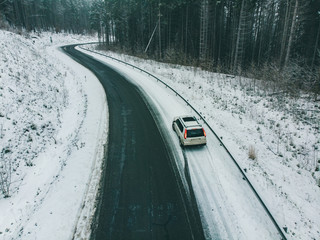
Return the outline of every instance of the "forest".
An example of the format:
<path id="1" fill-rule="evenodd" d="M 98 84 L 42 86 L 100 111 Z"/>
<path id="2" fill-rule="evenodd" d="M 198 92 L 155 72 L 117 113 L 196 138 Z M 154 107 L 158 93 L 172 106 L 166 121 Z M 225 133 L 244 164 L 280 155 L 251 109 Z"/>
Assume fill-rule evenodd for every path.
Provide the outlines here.
<path id="1" fill-rule="evenodd" d="M 91 1 L 85 0 L 0 0 L 0 27 L 4 28 L 9 26 L 18 29 L 24 29 L 27 31 L 53 31 L 57 32 L 64 31 L 70 32 L 78 34 L 90 31 L 90 18 Z"/>
<path id="2" fill-rule="evenodd" d="M 129 54 L 171 63 L 199 66 L 211 71 L 262 79 L 280 89 L 292 93 L 296 93 L 296 89 L 312 92 L 317 101 L 320 89 L 320 0 L 314 0 L 89 0 L 0 0 L 0 13 L 1 25 L 8 25 L 23 28 L 29 31 L 66 31 L 81 34 L 94 31 L 98 33 L 99 39 L 104 48 L 120 51 Z"/>

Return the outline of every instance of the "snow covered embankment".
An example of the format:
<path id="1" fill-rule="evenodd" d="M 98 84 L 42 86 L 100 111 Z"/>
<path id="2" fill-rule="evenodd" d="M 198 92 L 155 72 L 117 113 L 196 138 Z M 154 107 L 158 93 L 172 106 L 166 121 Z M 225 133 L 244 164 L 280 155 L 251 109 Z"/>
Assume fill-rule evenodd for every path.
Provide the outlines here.
<path id="1" fill-rule="evenodd" d="M 225 144 L 247 175 L 257 191 L 279 224 L 287 234 L 288 239 L 320 239 L 320 189 L 320 157 L 319 153 L 320 141 L 319 121 L 320 117 L 320 104 L 302 96 L 299 99 L 273 93 L 273 88 L 269 88 L 262 82 L 209 72 L 194 68 L 162 63 L 110 52 L 99 51 L 102 53 L 139 67 L 155 75 L 175 89 L 191 103 L 206 119 L 218 135 L 222 137 Z M 255 160 L 249 159 L 250 148 L 254 150 Z M 84 47 L 97 51 L 94 45 L 88 45 Z"/>
<path id="2" fill-rule="evenodd" d="M 88 223 L 91 215 L 100 174 L 100 170 L 107 133 L 107 108 L 105 94 L 99 82 L 93 74 L 74 62 L 61 52 L 53 44 L 59 45 L 80 42 L 80 36 L 56 35 L 47 34 L 22 36 L 0 30 L 0 149 L 1 153 L 0 164 L 0 239 L 67 239 L 72 237 L 75 231 L 77 238 L 87 237 L 89 233 Z"/>

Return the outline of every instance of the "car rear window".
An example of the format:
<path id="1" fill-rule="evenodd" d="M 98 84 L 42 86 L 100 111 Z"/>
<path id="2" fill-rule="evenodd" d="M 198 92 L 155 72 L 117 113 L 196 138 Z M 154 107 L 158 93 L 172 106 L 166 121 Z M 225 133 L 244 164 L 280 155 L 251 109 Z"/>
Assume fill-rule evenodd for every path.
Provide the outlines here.
<path id="1" fill-rule="evenodd" d="M 195 137 L 200 137 L 204 136 L 204 133 L 202 128 L 198 129 L 195 129 L 187 130 L 187 137 L 192 137 L 190 138 Z"/>

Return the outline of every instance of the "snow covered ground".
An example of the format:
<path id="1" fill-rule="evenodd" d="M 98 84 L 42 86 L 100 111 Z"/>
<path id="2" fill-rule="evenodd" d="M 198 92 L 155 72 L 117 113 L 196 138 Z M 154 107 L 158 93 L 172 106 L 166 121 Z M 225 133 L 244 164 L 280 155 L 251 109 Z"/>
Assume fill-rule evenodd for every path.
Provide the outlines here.
<path id="1" fill-rule="evenodd" d="M 99 83 L 91 73 L 72 61 L 55 48 L 59 45 L 90 41 L 95 39 L 63 34 L 47 34 L 20 36 L 0 30 L 0 142 L 2 178 L 11 178 L 9 192 L 5 183 L 0 188 L 0 239 L 70 239 L 75 232 L 75 239 L 87 239 L 89 232 L 89 226 L 100 169 L 107 128 L 107 108 L 104 93 Z M 108 54 L 138 66 L 156 75 L 179 92 L 194 106 L 198 109 L 222 139 L 256 188 L 281 227 L 285 227 L 288 239 L 319 239 L 320 214 L 319 161 L 319 130 L 320 106 L 303 97 L 296 99 L 280 97 L 257 81 L 201 71 L 196 68 L 178 66 L 154 62 L 112 53 Z M 214 142 L 213 136 L 209 134 L 207 148 L 186 150 L 185 154 L 202 216 L 207 237 L 218 236 L 222 238 L 249 239 L 251 233 L 265 239 L 273 239 L 271 227 L 264 213 L 259 213 L 256 220 L 249 217 L 261 207 L 251 208 L 256 202 L 243 194 L 247 189 L 245 182 L 230 162 L 224 162 L 224 153 Z M 153 79 L 113 61 L 106 60 L 134 82 L 142 87 L 159 111 L 163 126 L 169 130 L 168 134 L 181 159 L 184 159 L 176 137 L 170 129 L 173 115 L 193 112 L 167 89 Z M 235 229 L 225 229 L 222 221 L 232 221 Z M 248 152 L 251 146 L 257 155 L 255 160 L 249 159 Z M 177 162 L 182 174 L 187 162 Z M 229 219 L 214 217 L 217 210 Z M 222 227 L 217 231 L 212 228 L 213 224 Z"/>
<path id="2" fill-rule="evenodd" d="M 64 54 L 57 50 L 56 46 L 71 43 L 86 41 L 92 41 L 93 37 L 74 36 L 65 34 L 33 34 L 22 36 L 0 30 L 0 149 L 1 153 L 0 164 L 1 183 L 0 194 L 0 239 L 71 239 L 75 232 L 77 238 L 87 238 L 89 226 L 87 224 L 92 215 L 99 178 L 107 130 L 107 113 L 106 96 L 99 82 L 89 71 L 72 61 Z"/>
<path id="3" fill-rule="evenodd" d="M 108 55 L 137 66 L 155 75 L 177 91 L 189 101 L 205 118 L 210 125 L 221 138 L 238 162 L 289 239 L 320 239 L 320 207 L 319 168 L 320 158 L 319 154 L 320 140 L 319 124 L 320 114 L 320 104 L 312 102 L 303 95 L 301 98 L 295 99 L 277 94 L 257 80 L 243 79 L 221 74 L 216 74 L 189 67 L 184 67 L 156 62 L 108 52 Z M 221 231 L 229 235 L 219 235 L 223 238 L 234 238 L 247 239 L 251 237 L 242 234 L 249 233 L 254 235 L 255 230 L 250 219 L 245 217 L 245 212 L 250 210 L 247 206 L 250 202 L 241 202 L 241 193 L 232 187 L 239 186 L 237 182 L 232 182 L 230 174 L 236 174 L 233 165 L 227 162 L 223 162 L 224 157 L 210 156 L 203 156 L 203 151 L 187 151 L 188 163 L 195 190 L 205 222 L 209 225 L 204 224 L 208 235 L 215 236 L 214 229 L 210 228 L 215 220 L 211 211 L 212 202 L 217 202 L 217 191 L 229 199 L 221 199 L 231 207 L 238 206 L 233 210 L 237 216 L 234 225 L 247 230 L 229 230 Z M 147 87 L 148 78 L 140 76 L 118 63 L 99 57 L 123 72 L 152 96 L 153 100 L 161 111 L 169 130 L 173 116 L 192 111 L 183 107 L 167 96 L 161 95 L 161 83 L 156 87 Z M 216 149 L 218 143 L 212 145 L 209 138 L 209 154 L 223 154 Z M 248 157 L 251 148 L 257 158 L 253 160 Z M 264 235 L 260 231 L 260 238 L 273 239 L 269 234 Z M 85 47 L 93 50 L 95 46 L 90 45 Z M 237 212 L 239 208 L 245 209 L 243 213 Z M 217 186 L 221 189 L 212 190 L 213 186 Z M 217 209 L 224 207 L 218 202 Z M 217 180 L 222 183 L 222 187 L 217 184 Z M 244 219 L 241 224 L 237 223 L 240 219 Z M 233 217 L 229 217 L 226 221 L 230 221 Z M 257 228 L 258 234 L 261 229 Z M 191 161 L 195 159 L 200 161 Z"/>

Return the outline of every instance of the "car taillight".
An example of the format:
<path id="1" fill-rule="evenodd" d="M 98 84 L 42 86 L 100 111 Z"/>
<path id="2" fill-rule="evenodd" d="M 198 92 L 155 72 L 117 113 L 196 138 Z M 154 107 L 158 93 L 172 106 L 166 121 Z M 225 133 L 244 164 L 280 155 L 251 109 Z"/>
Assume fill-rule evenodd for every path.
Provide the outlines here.
<path id="1" fill-rule="evenodd" d="M 188 138 L 187 137 L 187 130 L 185 128 L 184 139 Z"/>
<path id="2" fill-rule="evenodd" d="M 202 128 L 205 138 L 206 136 L 206 132 L 205 132 L 204 128 Z"/>

